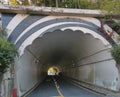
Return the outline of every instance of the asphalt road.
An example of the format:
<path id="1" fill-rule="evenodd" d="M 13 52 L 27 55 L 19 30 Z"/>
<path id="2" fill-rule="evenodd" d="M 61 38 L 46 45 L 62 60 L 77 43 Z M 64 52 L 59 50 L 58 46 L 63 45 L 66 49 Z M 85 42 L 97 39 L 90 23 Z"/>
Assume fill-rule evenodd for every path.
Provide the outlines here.
<path id="1" fill-rule="evenodd" d="M 59 78 L 60 77 L 53 77 L 55 78 L 51 77 L 48 77 L 44 82 L 40 84 L 38 88 L 37 88 L 31 93 L 26 97 L 103 97 L 101 96 L 91 92 L 79 87 L 80 86 L 77 86 L 67 82 L 67 81 L 64 80 Z"/>

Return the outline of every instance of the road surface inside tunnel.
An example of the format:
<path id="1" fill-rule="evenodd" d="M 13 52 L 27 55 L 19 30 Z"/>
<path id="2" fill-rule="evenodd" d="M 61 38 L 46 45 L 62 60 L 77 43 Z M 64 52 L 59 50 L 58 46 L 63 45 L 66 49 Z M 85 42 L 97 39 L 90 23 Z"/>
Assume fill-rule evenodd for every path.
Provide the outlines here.
<path id="1" fill-rule="evenodd" d="M 80 87 L 68 82 L 61 78 L 57 76 L 58 77 L 53 76 L 49 76 L 43 81 L 45 82 L 43 82 L 32 92 L 28 95 L 25 97 L 103 97 L 99 95 L 92 92 L 88 91 L 87 90 L 82 88 L 83 87 Z"/>

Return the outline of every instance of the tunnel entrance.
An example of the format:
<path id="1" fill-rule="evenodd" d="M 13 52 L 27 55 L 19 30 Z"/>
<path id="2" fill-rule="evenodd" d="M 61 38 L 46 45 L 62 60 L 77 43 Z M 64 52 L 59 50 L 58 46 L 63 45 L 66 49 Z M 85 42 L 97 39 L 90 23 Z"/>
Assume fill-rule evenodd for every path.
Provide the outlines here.
<path id="1" fill-rule="evenodd" d="M 49 76 L 53 75 L 51 76 L 59 75 L 59 71 L 60 72 L 58 68 L 53 66 L 49 68 L 47 72 L 47 75 Z"/>
<path id="2" fill-rule="evenodd" d="M 61 30 L 56 30 L 52 32 L 48 32 L 39 37 L 33 41 L 31 45 L 27 46 L 25 50 L 24 49 L 24 53 L 20 58 L 18 62 L 18 66 L 19 72 L 17 72 L 18 87 L 19 87 L 21 92 L 27 90 L 29 90 L 35 84 L 44 80 L 47 75 L 56 75 L 60 72 L 65 77 L 69 77 L 75 79 L 80 80 L 94 84 L 107 88 L 115 90 L 118 90 L 118 81 L 115 79 L 118 79 L 118 71 L 115 65 L 116 64 L 113 58 L 112 58 L 110 50 L 111 46 L 103 37 L 99 35 L 95 37 L 98 34 L 92 35 L 86 32 L 86 34 L 79 30 L 74 31 L 72 30 L 68 30 L 68 29 L 63 31 Z"/>

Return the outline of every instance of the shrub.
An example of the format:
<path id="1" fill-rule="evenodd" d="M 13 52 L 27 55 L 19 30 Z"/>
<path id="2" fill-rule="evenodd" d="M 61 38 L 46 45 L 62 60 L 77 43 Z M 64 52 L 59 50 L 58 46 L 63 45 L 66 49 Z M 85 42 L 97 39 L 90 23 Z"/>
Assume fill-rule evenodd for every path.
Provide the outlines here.
<path id="1" fill-rule="evenodd" d="M 0 28 L 0 74 L 6 72 L 6 69 L 10 67 L 8 66 L 14 62 L 14 59 L 18 54 L 17 50 L 14 44 L 10 43 L 7 39 L 7 30 L 1 27 Z"/>
<path id="2" fill-rule="evenodd" d="M 17 48 L 16 50 L 15 45 L 11 43 L 4 39 L 0 39 L 0 73 L 4 73 L 11 63 L 12 64 L 14 62 L 14 58 L 18 55 Z"/>
<path id="3" fill-rule="evenodd" d="M 111 51 L 113 57 L 116 61 L 117 64 L 120 64 L 120 45 L 116 45 L 116 47 L 115 45 Z"/>

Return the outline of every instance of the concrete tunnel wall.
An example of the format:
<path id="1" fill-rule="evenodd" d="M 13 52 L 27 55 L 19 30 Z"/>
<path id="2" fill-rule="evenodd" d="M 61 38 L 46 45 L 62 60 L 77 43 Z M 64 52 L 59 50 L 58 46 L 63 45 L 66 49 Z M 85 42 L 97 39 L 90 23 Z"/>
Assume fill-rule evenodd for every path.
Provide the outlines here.
<path id="1" fill-rule="evenodd" d="M 88 36 L 90 37 L 86 37 L 86 41 L 84 42 L 85 46 L 84 45 L 80 45 L 84 48 L 82 51 L 82 57 L 80 57 L 78 62 L 77 65 L 77 67 L 73 62 L 73 66 L 67 66 L 63 69 L 64 75 L 78 80 L 82 80 L 83 81 L 92 83 L 97 85 L 100 86 L 114 90 L 118 90 L 119 89 L 118 85 L 119 85 L 118 81 L 119 77 L 118 79 L 118 73 L 117 69 L 115 65 L 116 64 L 114 60 L 111 55 L 110 49 L 103 44 L 100 40 L 93 38 L 95 39 L 91 39 L 92 37 Z"/>
<path id="2" fill-rule="evenodd" d="M 52 16 L 46 16 L 28 15 L 24 15 L 16 14 L 18 15 L 11 14 L 13 15 L 7 14 L 2 14 L 2 23 L 4 28 L 5 26 L 8 30 L 8 40 L 16 44 L 16 45 L 19 49 L 20 54 L 20 58 L 17 60 L 15 65 L 16 69 L 16 77 L 15 81 L 16 83 L 16 87 L 18 91 L 18 96 L 20 97 L 38 83 L 39 83 L 45 78 L 47 70 L 50 66 L 57 66 L 64 75 L 72 78 L 82 80 L 88 82 L 114 90 L 118 90 L 119 88 L 119 76 L 118 71 L 115 65 L 117 65 L 116 64 L 111 55 L 110 51 L 112 39 L 106 40 L 104 36 L 97 30 L 100 25 L 100 21 L 94 18 L 89 18 L 65 16 L 58 16 L 60 17 Z"/>

